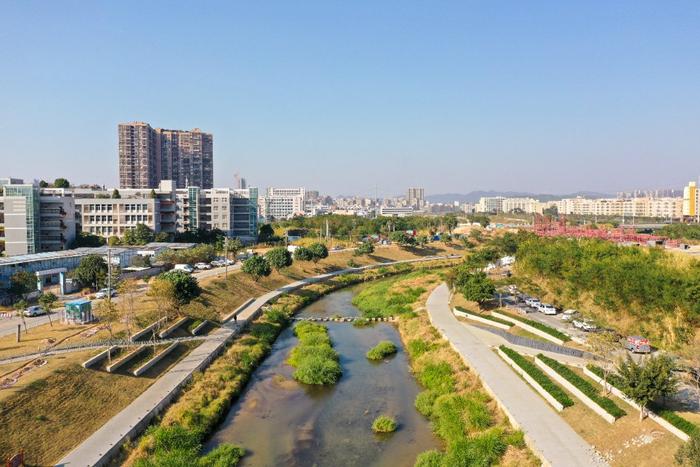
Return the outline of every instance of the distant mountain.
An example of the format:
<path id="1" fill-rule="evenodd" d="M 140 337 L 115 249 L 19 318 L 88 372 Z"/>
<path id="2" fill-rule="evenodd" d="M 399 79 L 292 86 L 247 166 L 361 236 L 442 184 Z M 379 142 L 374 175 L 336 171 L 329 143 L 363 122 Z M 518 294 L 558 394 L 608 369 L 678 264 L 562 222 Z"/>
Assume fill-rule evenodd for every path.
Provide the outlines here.
<path id="1" fill-rule="evenodd" d="M 526 192 L 513 192 L 509 191 L 505 192 L 497 191 L 474 191 L 464 194 L 453 193 L 429 195 L 425 198 L 432 203 L 451 203 L 455 201 L 462 203 L 477 203 L 481 197 L 493 197 L 497 196 L 510 197 L 527 197 L 536 199 L 542 201 L 546 201 L 559 200 L 565 198 L 574 198 L 578 196 L 589 198 L 603 198 L 614 197 L 613 195 L 601 193 L 585 191 L 581 191 L 569 194 L 556 195 L 548 194 L 538 194 Z"/>

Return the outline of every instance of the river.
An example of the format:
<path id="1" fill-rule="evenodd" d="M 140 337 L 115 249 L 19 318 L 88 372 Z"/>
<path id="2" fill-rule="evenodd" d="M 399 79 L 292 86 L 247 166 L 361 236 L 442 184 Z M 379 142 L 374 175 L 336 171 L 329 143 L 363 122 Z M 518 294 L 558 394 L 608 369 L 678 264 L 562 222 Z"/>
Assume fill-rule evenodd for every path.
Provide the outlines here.
<path id="1" fill-rule="evenodd" d="M 293 368 L 284 362 L 297 341 L 290 327 L 283 331 L 273 347 L 272 353 L 256 371 L 243 394 L 232 407 L 225 420 L 206 446 L 207 451 L 223 441 L 243 446 L 247 452 L 241 466 L 412 466 L 418 453 L 428 449 L 439 448 L 439 443 L 430 430 L 429 422 L 415 410 L 413 402 L 420 389 L 409 371 L 409 363 L 398 332 L 390 323 L 379 323 L 369 327 L 357 328 L 350 323 L 331 323 L 327 323 L 334 347 L 339 353 L 343 374 L 339 382 L 331 387 L 313 387 L 300 384 L 292 379 Z M 358 316 L 361 312 L 350 302 L 359 289 L 355 287 L 332 293 L 305 308 L 298 316 L 307 317 Z M 365 352 L 382 340 L 390 340 L 399 347 L 399 353 L 383 362 L 373 363 L 366 359 Z M 375 435 L 370 428 L 374 418 L 382 413 L 395 417 L 399 427 L 396 432 L 386 435 Z"/>

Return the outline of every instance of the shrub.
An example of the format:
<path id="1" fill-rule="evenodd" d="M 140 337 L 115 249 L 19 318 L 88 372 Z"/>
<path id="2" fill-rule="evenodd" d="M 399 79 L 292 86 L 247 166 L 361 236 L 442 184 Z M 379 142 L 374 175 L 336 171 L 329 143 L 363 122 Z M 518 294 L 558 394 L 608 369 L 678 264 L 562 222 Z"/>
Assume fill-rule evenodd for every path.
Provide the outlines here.
<path id="1" fill-rule="evenodd" d="M 379 415 L 374 421 L 372 425 L 372 430 L 376 433 L 389 433 L 393 432 L 397 429 L 397 425 L 396 421 L 392 418 L 384 415 Z"/>
<path id="2" fill-rule="evenodd" d="M 226 443 L 220 445 L 204 456 L 199 459 L 199 466 L 204 467 L 229 467 L 236 466 L 240 460 L 245 454 L 245 450 L 238 446 Z"/>
<path id="3" fill-rule="evenodd" d="M 429 450 L 423 452 L 418 455 L 415 462 L 414 467 L 441 467 L 444 465 L 443 462 L 444 454 L 436 450 Z"/>
<path id="4" fill-rule="evenodd" d="M 433 347 L 433 345 L 421 339 L 413 339 L 408 341 L 407 348 L 409 355 L 414 359 L 418 357 L 426 352 L 430 351 Z"/>
<path id="5" fill-rule="evenodd" d="M 625 411 L 617 406 L 614 401 L 606 397 L 600 395 L 598 390 L 591 383 L 580 376 L 568 367 L 542 354 L 538 354 L 537 358 L 555 371 L 568 381 L 616 419 L 626 415 Z"/>
<path id="6" fill-rule="evenodd" d="M 657 407 L 652 405 L 650 409 L 665 420 L 667 421 L 677 428 L 689 435 L 692 436 L 696 434 L 700 435 L 700 427 L 672 411 L 657 408 Z"/>
<path id="7" fill-rule="evenodd" d="M 300 343 L 293 349 L 287 362 L 296 368 L 293 374 L 294 379 L 304 384 L 321 385 L 335 384 L 343 373 L 338 360 L 338 354 L 332 348 L 327 328 L 322 325 L 310 322 L 302 322 L 293 329 Z"/>
<path id="8" fill-rule="evenodd" d="M 449 466 L 490 466 L 496 464 L 507 448 L 507 446 L 502 439 L 502 433 L 498 430 L 493 430 L 466 439 L 462 439 L 454 443 L 445 455 L 442 465 Z"/>
<path id="9" fill-rule="evenodd" d="M 457 305 L 456 309 L 462 312 L 475 316 L 486 319 L 491 321 L 509 326 L 513 326 L 513 323 L 493 316 L 489 315 L 475 313 L 458 306 Z"/>
<path id="10" fill-rule="evenodd" d="M 440 394 L 433 390 L 424 390 L 417 395 L 414 404 L 417 410 L 423 415 L 427 417 L 431 416 L 433 412 L 433 408 L 435 401 Z"/>
<path id="11" fill-rule="evenodd" d="M 419 381 L 425 388 L 434 390 L 442 394 L 449 392 L 454 390 L 455 382 L 451 366 L 445 362 L 438 363 L 428 363 L 423 370 L 419 373 L 418 377 Z"/>
<path id="12" fill-rule="evenodd" d="M 294 379 L 302 383 L 312 385 L 331 385 L 336 383 L 342 374 L 342 371 L 338 362 L 318 355 L 313 355 L 306 358 L 300 362 L 293 374 Z"/>
<path id="13" fill-rule="evenodd" d="M 503 345 L 498 348 L 503 352 L 517 365 L 523 370 L 557 401 L 565 407 L 569 407 L 573 405 L 573 400 L 558 386 L 539 368 L 534 364 L 515 351 Z"/>
<path id="14" fill-rule="evenodd" d="M 391 355 L 395 354 L 398 350 L 396 346 L 393 342 L 389 341 L 382 341 L 367 352 L 366 357 L 370 360 L 374 360 L 376 361 L 381 360 Z"/>

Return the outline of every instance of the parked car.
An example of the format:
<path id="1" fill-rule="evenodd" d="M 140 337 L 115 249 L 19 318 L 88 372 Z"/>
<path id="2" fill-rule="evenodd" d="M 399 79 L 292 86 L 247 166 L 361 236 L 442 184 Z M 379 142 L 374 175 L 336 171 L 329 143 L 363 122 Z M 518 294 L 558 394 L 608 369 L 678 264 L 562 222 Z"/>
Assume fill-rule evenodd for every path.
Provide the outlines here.
<path id="1" fill-rule="evenodd" d="M 212 268 L 212 267 L 209 263 L 203 262 L 197 262 L 194 267 L 199 270 L 207 270 Z"/>
<path id="2" fill-rule="evenodd" d="M 224 265 L 224 261 L 222 260 L 214 260 L 209 263 L 212 267 L 220 267 Z"/>
<path id="3" fill-rule="evenodd" d="M 576 319 L 578 320 L 574 320 L 572 324 L 576 328 L 581 330 L 585 332 L 593 332 L 599 329 L 598 328 L 592 321 L 584 319 Z"/>
<path id="4" fill-rule="evenodd" d="M 625 347 L 629 350 L 634 353 L 651 353 L 651 347 L 648 339 L 641 336 L 628 336 L 626 342 Z"/>
<path id="5" fill-rule="evenodd" d="M 191 265 L 187 264 L 176 264 L 173 268 L 173 270 L 186 272 L 186 273 L 190 274 L 194 272 L 194 268 Z"/>
<path id="6" fill-rule="evenodd" d="M 537 309 L 541 304 L 541 303 L 538 299 L 530 298 L 525 301 L 526 304 L 531 307 Z"/>
<path id="7" fill-rule="evenodd" d="M 34 306 L 30 306 L 24 310 L 24 316 L 29 317 L 33 317 L 42 315 L 46 314 L 46 310 L 45 310 L 40 306 L 36 305 Z"/>
<path id="8" fill-rule="evenodd" d="M 104 299 L 108 297 L 113 297 L 116 295 L 116 291 L 113 289 L 103 288 L 96 292 L 95 297 L 97 299 Z"/>
<path id="9" fill-rule="evenodd" d="M 231 259 L 226 259 L 222 260 L 222 265 L 228 265 L 230 266 L 235 264 L 235 261 Z"/>
<path id="10" fill-rule="evenodd" d="M 552 305 L 546 304 L 542 304 L 538 307 L 538 311 L 546 315 L 556 315 L 557 313 L 557 309 Z"/>
<path id="11" fill-rule="evenodd" d="M 577 317 L 579 314 L 578 310 L 572 309 L 567 309 L 562 313 L 561 317 L 562 321 L 570 321 Z"/>

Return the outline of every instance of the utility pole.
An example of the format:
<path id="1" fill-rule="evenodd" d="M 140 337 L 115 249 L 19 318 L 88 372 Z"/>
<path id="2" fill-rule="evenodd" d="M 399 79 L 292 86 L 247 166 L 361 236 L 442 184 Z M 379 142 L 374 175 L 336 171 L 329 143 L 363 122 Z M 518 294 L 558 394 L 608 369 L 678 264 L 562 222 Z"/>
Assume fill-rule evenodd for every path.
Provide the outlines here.
<path id="1" fill-rule="evenodd" d="M 228 264 L 229 256 L 228 258 L 229 246 L 229 237 L 226 236 L 224 242 L 224 249 L 225 261 L 224 259 L 225 267 L 225 279 L 227 279 L 228 273 Z"/>
<path id="2" fill-rule="evenodd" d="M 112 290 L 111 290 L 112 268 L 111 248 L 108 246 L 107 250 L 108 256 L 108 279 L 107 277 L 108 285 L 108 300 L 111 300 L 111 294 Z"/>

